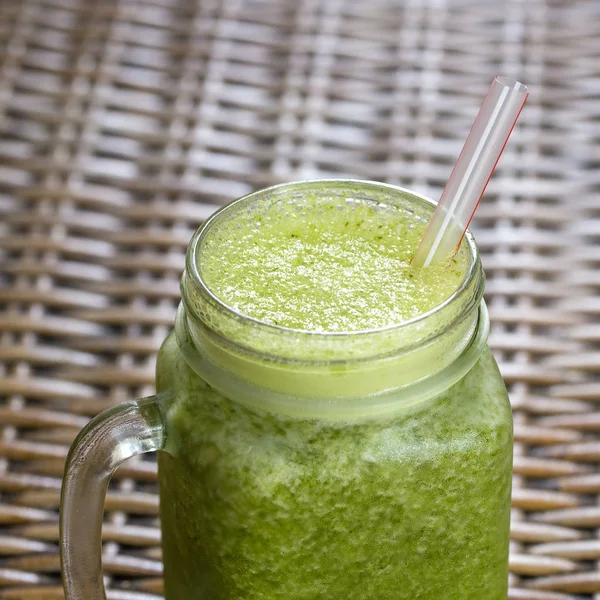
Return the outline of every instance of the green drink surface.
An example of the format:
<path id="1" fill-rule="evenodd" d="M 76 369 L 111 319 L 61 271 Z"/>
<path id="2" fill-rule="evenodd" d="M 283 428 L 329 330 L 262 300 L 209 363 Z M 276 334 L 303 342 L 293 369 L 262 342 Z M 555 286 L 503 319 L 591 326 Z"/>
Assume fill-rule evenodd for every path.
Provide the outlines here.
<path id="1" fill-rule="evenodd" d="M 430 310 L 451 296 L 459 287 L 464 278 L 467 265 L 467 253 L 461 252 L 448 264 L 438 264 L 422 269 L 411 266 L 411 259 L 425 231 L 426 222 L 394 205 L 336 197 L 315 198 L 308 195 L 299 199 L 278 201 L 261 210 L 249 210 L 244 218 L 226 219 L 210 230 L 202 249 L 201 273 L 210 290 L 226 304 L 243 314 L 265 322 L 293 329 L 324 332 L 356 331 L 381 328 L 414 318 Z"/>

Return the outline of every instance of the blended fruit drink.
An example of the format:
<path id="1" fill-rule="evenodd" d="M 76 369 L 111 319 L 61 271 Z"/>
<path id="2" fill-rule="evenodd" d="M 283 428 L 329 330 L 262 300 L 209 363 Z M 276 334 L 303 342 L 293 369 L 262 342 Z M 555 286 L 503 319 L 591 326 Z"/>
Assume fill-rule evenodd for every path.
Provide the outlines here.
<path id="1" fill-rule="evenodd" d="M 227 206 L 209 220 L 191 241 L 182 287 L 183 297 L 175 328 L 158 355 L 157 383 L 166 416 L 167 443 L 159 458 L 166 600 L 506 600 L 507 572 L 512 450 L 512 418 L 505 387 L 486 343 L 488 320 L 482 297 L 483 276 L 473 239 L 468 235 L 452 263 L 417 269 L 409 264 L 434 206 L 429 201 L 400 188 L 367 182 L 329 181 L 291 184 L 260 191 Z"/>

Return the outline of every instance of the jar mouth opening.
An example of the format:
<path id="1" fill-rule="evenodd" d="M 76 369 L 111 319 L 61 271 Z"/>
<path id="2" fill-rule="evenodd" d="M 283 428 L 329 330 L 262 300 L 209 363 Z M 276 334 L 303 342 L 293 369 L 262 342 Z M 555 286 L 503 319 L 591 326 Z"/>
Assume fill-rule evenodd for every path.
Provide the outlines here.
<path id="1" fill-rule="evenodd" d="M 480 265 L 476 243 L 471 231 L 467 231 L 463 239 L 467 245 L 468 265 L 460 285 L 449 297 L 429 310 L 412 318 L 378 328 L 344 331 L 319 331 L 287 327 L 267 322 L 246 314 L 232 307 L 215 295 L 202 276 L 198 257 L 201 245 L 209 230 L 231 211 L 265 197 L 288 190 L 312 192 L 316 189 L 341 190 L 349 186 L 359 186 L 362 193 L 370 191 L 400 195 L 435 209 L 436 204 L 434 200 L 403 187 L 373 181 L 353 179 L 320 179 L 278 184 L 246 195 L 227 204 L 216 211 L 200 226 L 191 239 L 186 256 L 184 281 L 189 278 L 189 283 L 193 285 L 207 301 L 225 315 L 271 333 L 315 340 L 340 340 L 350 337 L 354 339 L 381 334 L 399 333 L 404 329 L 409 329 L 422 323 L 434 315 L 438 314 L 461 298 L 471 288 L 473 280 L 480 270 Z M 474 299 L 472 308 L 479 305 L 480 297 Z M 185 289 L 183 295 L 185 301 Z"/>

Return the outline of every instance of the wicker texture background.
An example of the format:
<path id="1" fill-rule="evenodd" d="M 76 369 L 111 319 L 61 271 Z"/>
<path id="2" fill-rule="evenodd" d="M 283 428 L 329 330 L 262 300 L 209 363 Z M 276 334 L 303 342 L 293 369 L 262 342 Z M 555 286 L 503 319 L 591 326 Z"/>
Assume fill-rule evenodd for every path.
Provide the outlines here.
<path id="1" fill-rule="evenodd" d="M 437 198 L 493 75 L 502 72 L 528 83 L 532 95 L 480 209 L 475 227 L 488 277 L 487 295 L 494 325 L 491 342 L 511 391 L 515 414 L 516 444 L 510 598 L 524 600 L 600 599 L 600 170 L 600 3 L 595 1 L 307 0 L 0 0 L 0 395 L 0 599 L 62 599 L 59 579 L 57 507 L 64 458 L 73 437 L 92 414 L 126 399 L 152 393 L 156 351 L 173 321 L 185 247 L 194 229 L 220 204 L 256 188 L 285 180 L 344 175 L 400 183 Z M 130 461 L 114 478 L 106 504 L 104 565 L 113 600 L 159 599 L 162 590 L 154 458 Z"/>

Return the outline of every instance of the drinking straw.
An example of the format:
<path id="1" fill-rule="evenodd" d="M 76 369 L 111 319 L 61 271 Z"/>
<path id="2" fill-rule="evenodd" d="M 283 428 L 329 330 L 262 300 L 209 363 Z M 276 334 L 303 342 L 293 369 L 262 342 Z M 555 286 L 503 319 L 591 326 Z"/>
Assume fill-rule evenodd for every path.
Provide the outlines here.
<path id="1" fill-rule="evenodd" d="M 465 143 L 413 259 L 413 264 L 422 267 L 448 259 L 457 251 L 483 194 L 528 96 L 527 87 L 515 80 L 498 76 L 493 81 Z"/>

